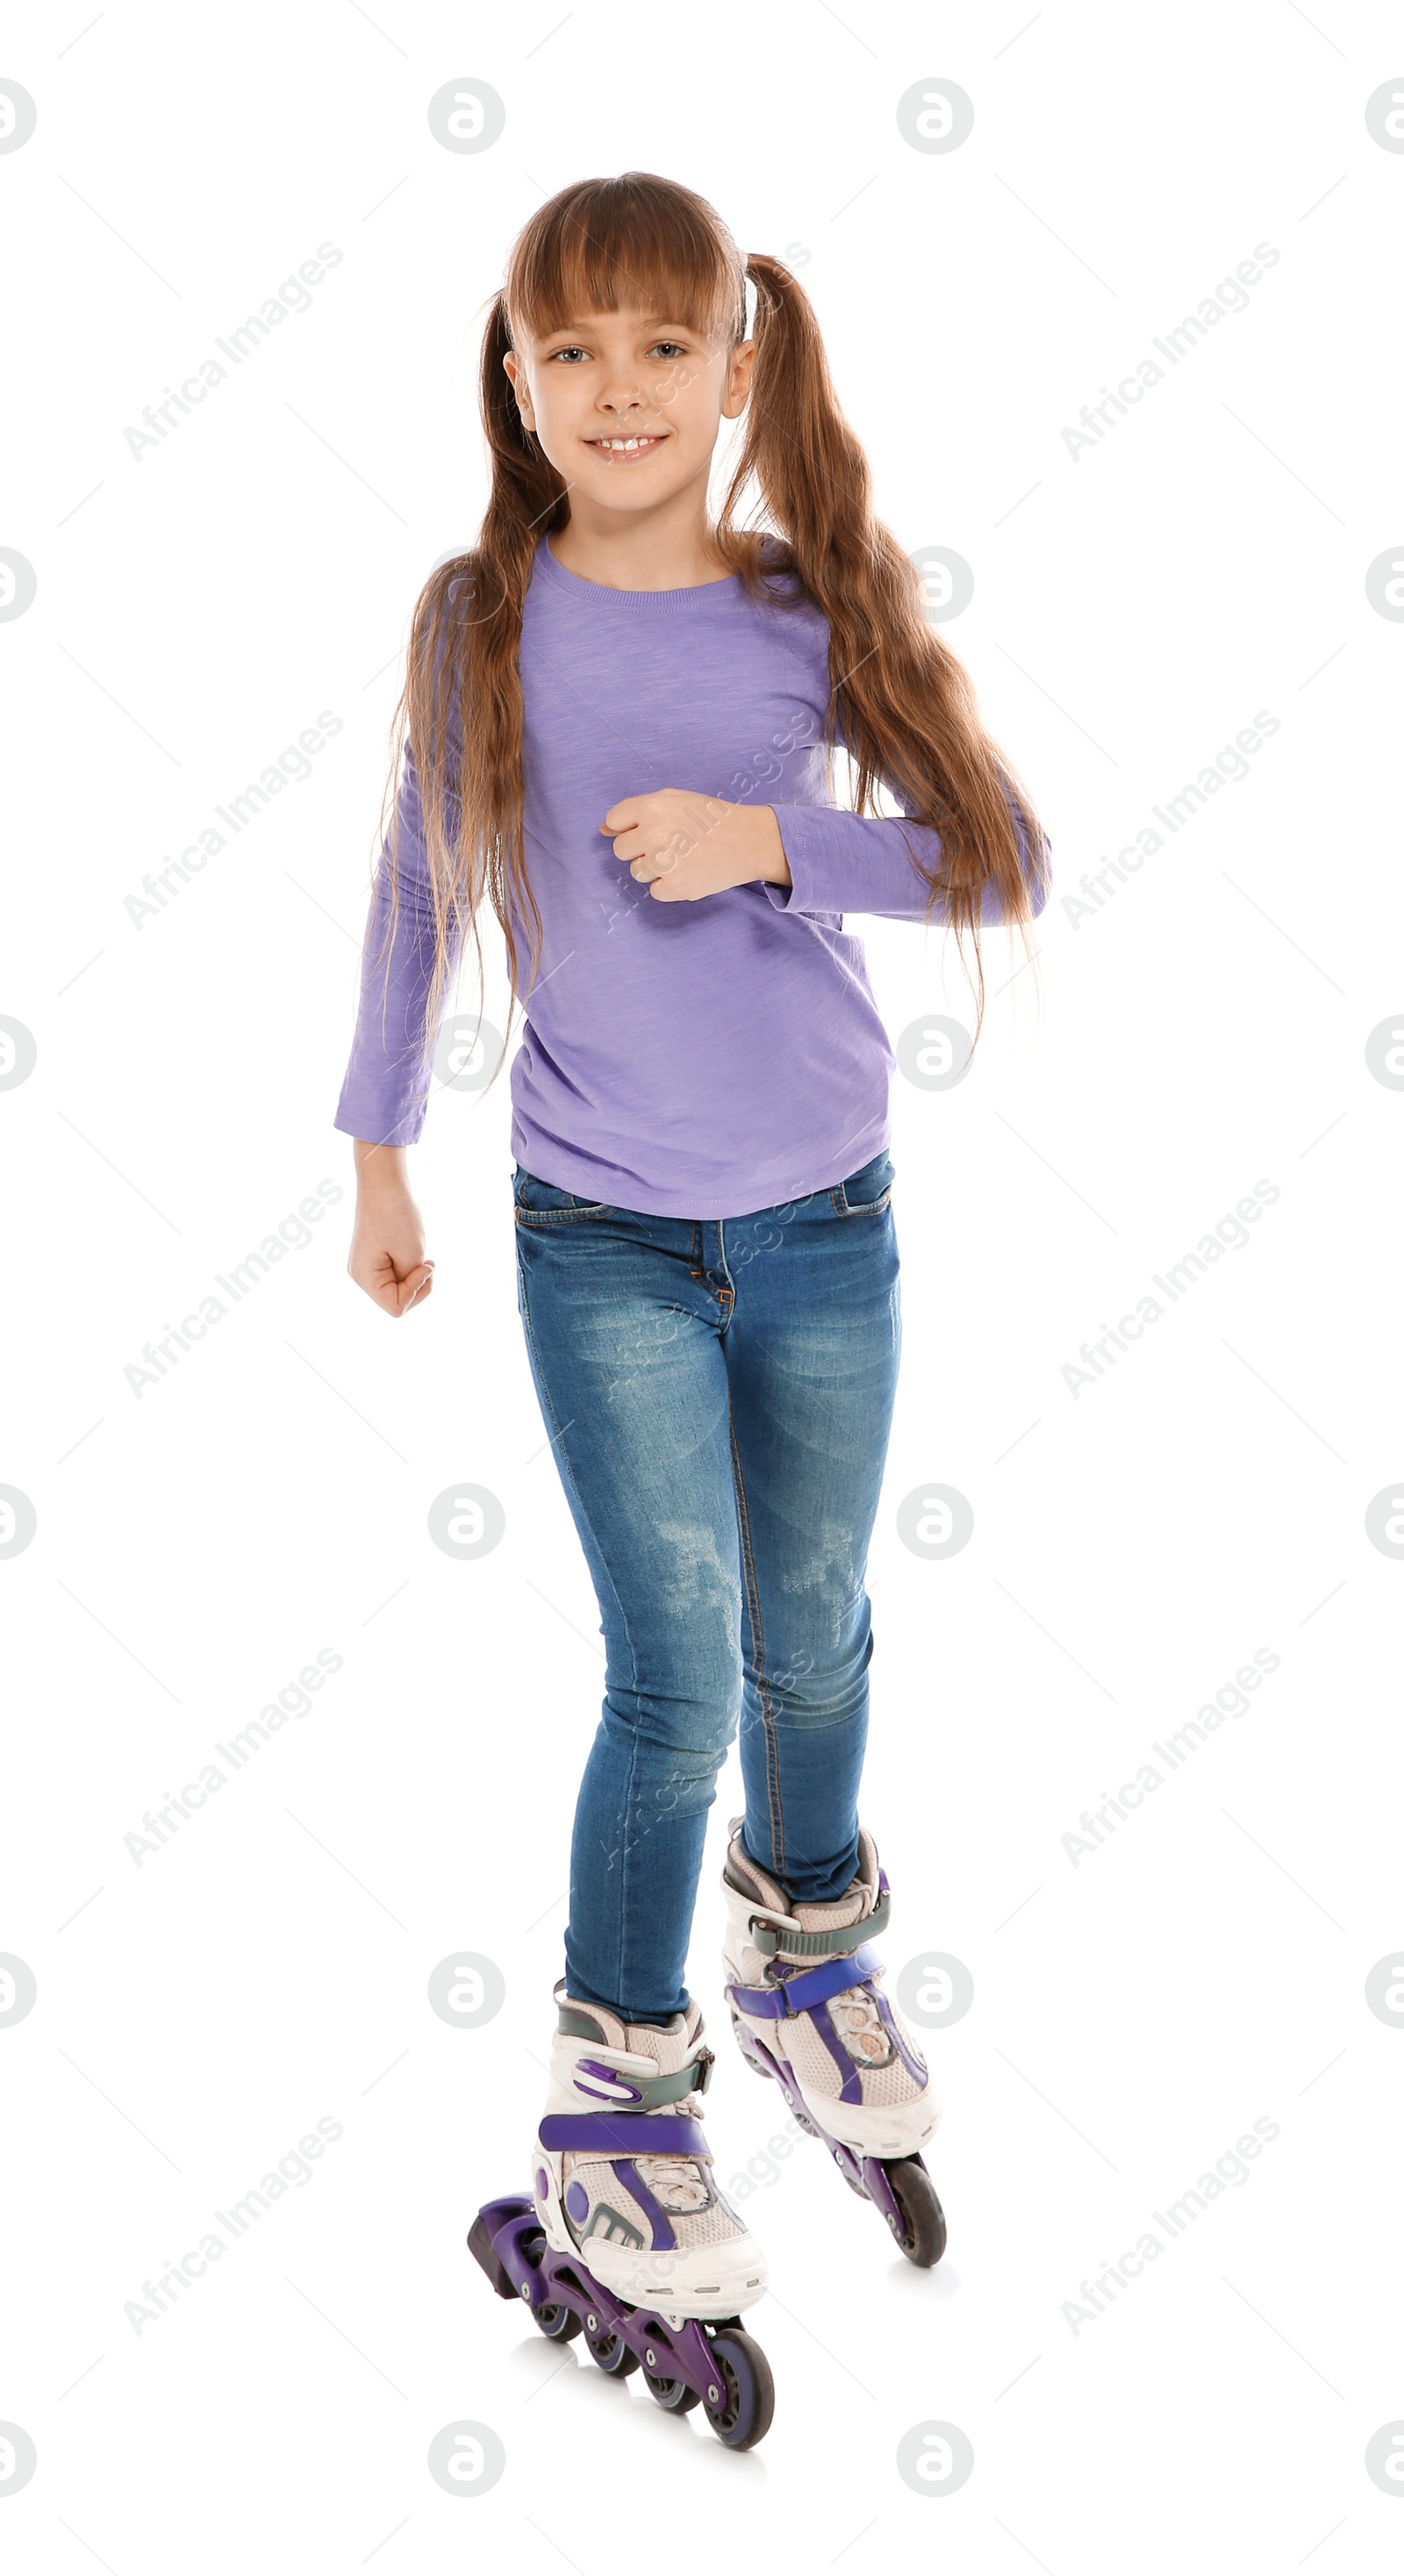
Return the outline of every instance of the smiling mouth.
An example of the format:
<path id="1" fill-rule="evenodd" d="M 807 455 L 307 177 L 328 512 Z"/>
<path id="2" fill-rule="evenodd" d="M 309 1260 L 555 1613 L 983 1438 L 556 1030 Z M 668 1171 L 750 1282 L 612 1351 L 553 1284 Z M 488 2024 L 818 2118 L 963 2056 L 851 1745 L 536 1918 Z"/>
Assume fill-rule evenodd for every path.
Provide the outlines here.
<path id="1" fill-rule="evenodd" d="M 663 443 L 667 433 L 648 435 L 632 435 L 627 437 L 594 439 L 586 441 L 595 453 L 614 465 L 633 463 L 652 453 Z"/>

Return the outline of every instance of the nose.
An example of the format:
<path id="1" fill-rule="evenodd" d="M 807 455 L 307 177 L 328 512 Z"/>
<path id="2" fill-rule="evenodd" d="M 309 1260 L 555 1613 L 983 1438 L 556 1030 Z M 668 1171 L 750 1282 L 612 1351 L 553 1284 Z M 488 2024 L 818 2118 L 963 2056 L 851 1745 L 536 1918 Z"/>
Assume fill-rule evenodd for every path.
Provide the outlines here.
<path id="1" fill-rule="evenodd" d="M 618 388 L 613 388 L 599 397 L 602 410 L 622 416 L 641 412 L 647 409 L 645 396 L 637 386 L 626 392 L 621 384 Z"/>

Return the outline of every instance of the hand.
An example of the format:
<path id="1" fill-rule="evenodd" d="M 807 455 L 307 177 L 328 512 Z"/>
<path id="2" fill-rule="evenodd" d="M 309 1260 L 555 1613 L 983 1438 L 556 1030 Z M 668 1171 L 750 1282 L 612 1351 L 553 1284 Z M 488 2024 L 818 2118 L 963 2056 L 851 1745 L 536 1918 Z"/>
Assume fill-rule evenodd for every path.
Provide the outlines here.
<path id="1" fill-rule="evenodd" d="M 432 1292 L 434 1263 L 424 1259 L 424 1232 L 421 1217 L 409 1187 L 402 1149 L 356 1140 L 355 1153 L 358 1178 L 357 1205 L 347 1269 L 354 1281 L 386 1312 L 397 1319 L 425 1301 Z"/>
<path id="2" fill-rule="evenodd" d="M 610 808 L 599 830 L 613 836 L 616 857 L 629 865 L 631 875 L 659 901 L 694 901 L 729 888 L 758 881 L 788 886 L 792 881 L 773 807 L 733 803 L 692 791 L 666 789 L 623 799 Z"/>

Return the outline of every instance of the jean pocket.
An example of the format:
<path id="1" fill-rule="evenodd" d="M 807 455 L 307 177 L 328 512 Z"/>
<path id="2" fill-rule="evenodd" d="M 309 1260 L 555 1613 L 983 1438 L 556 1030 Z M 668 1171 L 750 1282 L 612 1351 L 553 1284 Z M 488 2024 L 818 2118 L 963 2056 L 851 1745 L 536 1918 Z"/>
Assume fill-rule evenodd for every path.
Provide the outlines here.
<path id="1" fill-rule="evenodd" d="M 884 1212 L 889 1205 L 895 1173 L 889 1153 L 885 1150 L 837 1185 L 836 1199 L 844 1215 L 869 1215 Z"/>
<path id="2" fill-rule="evenodd" d="M 602 1216 L 610 1212 L 607 1203 L 589 1202 L 534 1175 L 517 1165 L 514 1171 L 514 1207 L 518 1222 L 552 1225 Z"/>

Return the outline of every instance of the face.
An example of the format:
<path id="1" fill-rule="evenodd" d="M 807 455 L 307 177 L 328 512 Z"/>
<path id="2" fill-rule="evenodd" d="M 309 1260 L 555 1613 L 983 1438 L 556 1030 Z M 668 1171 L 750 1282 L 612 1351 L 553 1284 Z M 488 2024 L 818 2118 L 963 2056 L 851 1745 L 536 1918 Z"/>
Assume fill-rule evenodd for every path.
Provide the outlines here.
<path id="1" fill-rule="evenodd" d="M 754 353 L 753 340 L 726 352 L 687 326 L 636 310 L 580 318 L 503 358 L 523 419 L 577 499 L 610 512 L 637 510 L 670 498 L 709 467 L 722 418 L 737 418 L 746 401 Z"/>

